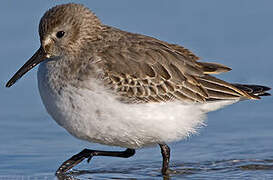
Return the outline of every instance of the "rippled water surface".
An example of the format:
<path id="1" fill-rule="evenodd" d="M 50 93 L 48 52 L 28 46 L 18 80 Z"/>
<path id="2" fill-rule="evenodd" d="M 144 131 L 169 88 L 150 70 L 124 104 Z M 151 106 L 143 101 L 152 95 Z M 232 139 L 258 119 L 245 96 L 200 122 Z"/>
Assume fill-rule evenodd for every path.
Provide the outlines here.
<path id="1" fill-rule="evenodd" d="M 104 23 L 130 31 L 137 32 L 153 36 L 163 40 L 183 45 L 192 50 L 204 59 L 218 62 L 232 67 L 233 71 L 220 76 L 228 81 L 236 82 L 264 84 L 273 87 L 272 75 L 273 59 L 273 33 L 272 12 L 273 1 L 249 1 L 243 0 L 219 1 L 215 0 L 199 1 L 159 1 L 155 0 L 145 1 L 120 1 L 92 0 L 94 1 L 79 1 L 92 9 L 101 18 Z M 136 155 L 128 159 L 124 159 L 104 157 L 95 157 L 89 164 L 85 161 L 74 168 L 67 176 L 76 179 L 273 179 L 273 106 L 272 97 L 267 97 L 260 101 L 250 101 L 242 102 L 208 114 L 207 126 L 201 129 L 199 134 L 191 137 L 184 141 L 169 144 L 171 148 L 171 174 L 167 177 L 160 176 L 161 156 L 159 147 L 154 147 L 137 150 Z M 53 121 L 46 112 L 42 104 L 38 93 L 35 69 L 31 72 L 10 89 L 4 88 L 5 83 L 11 76 L 32 54 L 39 46 L 39 40 L 37 30 L 39 20 L 45 10 L 57 3 L 62 3 L 67 1 L 31 0 L 27 1 L 1 1 L 0 12 L 1 31 L 0 56 L 0 163 L 0 179 L 14 179 L 18 180 L 41 179 L 55 179 L 54 172 L 63 161 L 85 148 L 107 150 L 120 150 L 122 149 L 93 144 L 75 139 Z"/>

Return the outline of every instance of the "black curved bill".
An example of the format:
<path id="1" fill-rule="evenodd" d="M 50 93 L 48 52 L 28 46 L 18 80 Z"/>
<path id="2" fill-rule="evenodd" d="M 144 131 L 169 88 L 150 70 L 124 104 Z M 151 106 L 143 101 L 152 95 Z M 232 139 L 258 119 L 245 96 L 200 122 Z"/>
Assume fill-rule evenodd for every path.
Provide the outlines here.
<path id="1" fill-rule="evenodd" d="M 47 58 L 45 53 L 42 47 L 40 47 L 30 59 L 15 73 L 11 79 L 7 82 L 6 87 L 10 87 L 19 79 L 26 73 L 41 62 Z"/>

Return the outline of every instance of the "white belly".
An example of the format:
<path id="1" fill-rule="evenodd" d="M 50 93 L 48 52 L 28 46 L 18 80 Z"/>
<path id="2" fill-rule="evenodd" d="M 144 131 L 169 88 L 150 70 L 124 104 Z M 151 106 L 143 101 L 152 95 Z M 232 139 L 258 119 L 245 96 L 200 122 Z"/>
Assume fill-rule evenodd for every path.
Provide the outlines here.
<path id="1" fill-rule="evenodd" d="M 77 88 L 69 85 L 63 88 L 59 92 L 55 91 L 50 81 L 48 70 L 43 62 L 39 67 L 38 74 L 38 81 L 40 94 L 43 102 L 48 112 L 58 124 L 65 128 L 69 132 L 76 137 L 84 140 L 109 145 L 119 146 L 129 148 L 139 148 L 145 146 L 155 145 L 154 144 L 180 140 L 196 132 L 198 128 L 202 126 L 205 118 L 205 112 L 202 105 L 184 105 L 178 102 L 167 103 L 163 104 L 158 103 L 146 104 L 124 104 L 116 100 L 114 96 L 106 92 L 100 87 L 95 88 L 94 84 L 92 90 L 85 88 Z M 232 102 L 227 102 L 219 105 L 219 107 Z M 90 84 L 94 83 L 90 79 Z"/>

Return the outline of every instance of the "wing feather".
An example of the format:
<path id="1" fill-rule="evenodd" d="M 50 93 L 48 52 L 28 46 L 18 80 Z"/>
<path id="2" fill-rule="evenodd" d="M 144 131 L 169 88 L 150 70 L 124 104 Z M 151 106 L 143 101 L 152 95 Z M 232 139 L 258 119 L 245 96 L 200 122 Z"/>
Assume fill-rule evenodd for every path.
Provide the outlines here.
<path id="1" fill-rule="evenodd" d="M 118 41 L 113 41 L 111 46 L 106 46 L 99 51 L 98 55 L 101 60 L 105 83 L 113 89 L 117 94 L 121 96 L 123 101 L 140 103 L 153 102 L 163 102 L 177 100 L 188 102 L 205 102 L 211 100 L 230 99 L 234 99 L 242 97 L 249 98 L 254 98 L 246 92 L 237 88 L 231 84 L 207 74 L 215 74 L 232 70 L 224 65 L 213 63 L 207 63 L 196 61 L 200 59 L 188 50 L 180 46 L 166 43 L 150 37 L 123 32 L 127 36 L 121 36 Z M 120 43 L 120 41 L 126 41 L 126 43 Z"/>

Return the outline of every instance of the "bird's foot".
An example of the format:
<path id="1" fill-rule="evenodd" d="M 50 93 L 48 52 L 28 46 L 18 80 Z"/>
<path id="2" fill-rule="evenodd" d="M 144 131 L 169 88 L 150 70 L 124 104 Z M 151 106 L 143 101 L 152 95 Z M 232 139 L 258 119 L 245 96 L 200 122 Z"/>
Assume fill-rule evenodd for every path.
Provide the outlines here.
<path id="1" fill-rule="evenodd" d="M 77 154 L 73 156 L 69 159 L 63 163 L 62 164 L 58 169 L 55 174 L 56 176 L 65 174 L 67 171 L 71 169 L 75 166 L 81 162 L 86 158 L 88 158 L 88 162 L 90 161 L 92 157 L 92 153 L 90 153 L 90 150 L 86 149 L 84 149 L 84 150 Z"/>

